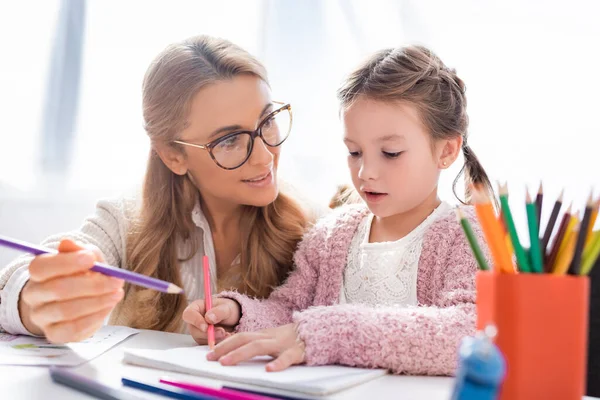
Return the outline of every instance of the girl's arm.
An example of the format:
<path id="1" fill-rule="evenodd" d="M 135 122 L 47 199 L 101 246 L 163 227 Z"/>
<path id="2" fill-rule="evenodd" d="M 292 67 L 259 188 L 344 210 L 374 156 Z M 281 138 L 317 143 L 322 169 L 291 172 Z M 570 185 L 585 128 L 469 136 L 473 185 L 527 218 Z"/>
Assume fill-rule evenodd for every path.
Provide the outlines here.
<path id="1" fill-rule="evenodd" d="M 295 267 L 284 284 L 273 291 L 268 299 L 263 300 L 249 297 L 234 291 L 220 293 L 218 296 L 233 299 L 239 303 L 241 310 L 241 318 L 236 328 L 236 332 L 247 332 L 280 326 L 292 322 L 292 312 L 305 309 L 311 305 L 313 301 L 317 282 L 317 276 L 316 265 L 318 265 L 318 254 L 315 250 L 326 245 L 323 230 L 318 225 L 305 235 L 294 256 Z"/>
<path id="2" fill-rule="evenodd" d="M 306 362 L 310 365 L 334 364 L 389 369 L 398 374 L 451 375 L 455 371 L 458 344 L 462 338 L 475 333 L 476 314 L 475 305 L 475 275 L 477 267 L 467 241 L 460 231 L 455 231 L 448 250 L 442 254 L 447 254 L 446 260 L 436 264 L 435 281 L 441 283 L 434 291 L 430 305 L 408 308 L 371 308 L 359 305 L 342 305 L 312 308 L 294 315 L 300 337 L 306 343 Z M 476 232 L 481 236 L 478 226 Z"/>

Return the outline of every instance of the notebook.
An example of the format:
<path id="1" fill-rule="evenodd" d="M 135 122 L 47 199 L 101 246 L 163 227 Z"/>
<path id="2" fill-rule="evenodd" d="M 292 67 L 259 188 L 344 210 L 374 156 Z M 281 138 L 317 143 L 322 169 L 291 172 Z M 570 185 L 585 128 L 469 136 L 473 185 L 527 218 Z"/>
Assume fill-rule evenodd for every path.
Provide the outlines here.
<path id="1" fill-rule="evenodd" d="M 255 385 L 275 389 L 289 391 L 316 396 L 325 396 L 361 384 L 386 374 L 387 370 L 379 369 L 367 369 L 338 366 L 294 366 L 280 372 L 266 372 L 264 365 L 273 358 L 267 357 L 257 357 L 250 361 L 234 366 L 223 366 L 216 362 L 210 362 L 206 360 L 206 355 L 209 351 L 208 346 L 200 346 L 163 350 L 125 349 L 123 362 L 131 364 L 173 372 L 183 373 L 226 381 Z"/>

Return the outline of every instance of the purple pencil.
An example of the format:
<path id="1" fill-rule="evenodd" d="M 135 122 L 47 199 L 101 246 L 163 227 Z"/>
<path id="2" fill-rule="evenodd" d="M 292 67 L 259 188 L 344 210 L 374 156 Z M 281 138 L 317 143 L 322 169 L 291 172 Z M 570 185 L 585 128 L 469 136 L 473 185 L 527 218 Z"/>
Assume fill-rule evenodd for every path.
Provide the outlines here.
<path id="1" fill-rule="evenodd" d="M 96 262 L 90 270 L 96 272 L 109 276 L 115 277 L 136 285 L 163 292 L 176 294 L 183 293 L 183 289 L 171 283 L 130 271 L 112 266 L 102 263 Z M 5 237 L 0 235 L 0 246 L 2 246 L 36 255 L 47 254 L 57 254 L 56 250 L 41 247 L 21 241 Z"/>

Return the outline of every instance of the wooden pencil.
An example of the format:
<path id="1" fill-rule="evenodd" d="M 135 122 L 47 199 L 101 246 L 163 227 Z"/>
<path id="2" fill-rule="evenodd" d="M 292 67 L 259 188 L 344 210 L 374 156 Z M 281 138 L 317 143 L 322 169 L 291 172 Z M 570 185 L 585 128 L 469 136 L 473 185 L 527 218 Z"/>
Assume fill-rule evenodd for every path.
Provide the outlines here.
<path id="1" fill-rule="evenodd" d="M 476 212 L 484 233 L 487 244 L 494 260 L 494 268 L 498 271 L 508 273 L 515 273 L 514 267 L 510 256 L 508 252 L 500 224 L 497 218 L 491 201 L 488 195 L 478 188 L 474 188 L 472 199 L 475 206 Z"/>
<path id="2" fill-rule="evenodd" d="M 538 235 L 539 237 L 539 230 L 541 230 L 541 222 L 542 210 L 544 194 L 543 191 L 543 185 L 541 181 L 540 180 L 540 185 L 536 196 L 536 200 L 535 202 L 537 214 Z"/>
<path id="3" fill-rule="evenodd" d="M 526 190 L 526 206 L 530 243 L 531 272 L 543 273 L 543 261 L 540 246 L 538 221 L 536 205 L 532 200 L 529 193 L 529 190 Z"/>
<path id="4" fill-rule="evenodd" d="M 592 242 L 588 252 L 585 256 L 582 261 L 582 265 L 580 273 L 582 275 L 588 275 L 591 270 L 595 264 L 597 260 L 600 255 L 600 231 L 594 233 Z"/>
<path id="5" fill-rule="evenodd" d="M 551 215 L 546 225 L 545 231 L 540 245 L 542 254 L 545 262 L 547 259 L 547 248 L 551 237 L 559 214 L 562 207 L 563 200 L 564 194 L 564 189 L 563 189 L 555 202 L 552 210 Z"/>
<path id="6" fill-rule="evenodd" d="M 510 237 L 517 261 L 517 266 L 521 272 L 532 272 L 531 266 L 522 246 L 520 242 L 508 200 L 508 186 L 506 185 L 499 185 L 499 192 L 502 214 L 507 231 Z"/>
<path id="7" fill-rule="evenodd" d="M 561 221 L 557 234 L 555 235 L 553 243 L 548 254 L 546 258 L 545 264 L 545 268 L 546 272 L 552 272 L 558 253 L 561 244 L 564 238 L 572 218 L 571 210 L 572 206 L 570 205 L 564 214 Z"/>
<path id="8" fill-rule="evenodd" d="M 456 210 L 457 217 L 461 225 L 475 257 L 479 267 L 482 270 L 489 270 L 489 267 L 473 231 L 470 223 L 465 216 L 460 207 L 457 207 Z"/>
<path id="9" fill-rule="evenodd" d="M 600 207 L 600 196 L 596 202 L 595 207 L 593 208 L 590 220 L 590 224 L 588 229 L 586 241 L 586 246 L 589 244 L 592 238 L 592 232 L 597 219 Z"/>
<path id="10" fill-rule="evenodd" d="M 565 238 L 565 244 L 564 248 L 560 251 L 556 261 L 555 267 L 552 273 L 561 275 L 567 272 L 571 263 L 573 257 L 577 239 L 578 233 L 579 224 L 578 222 L 571 232 L 567 232 L 567 236 Z"/>
<path id="11" fill-rule="evenodd" d="M 578 235 L 574 253 L 573 258 L 569 267 L 569 274 L 574 275 L 578 275 L 580 271 L 582 254 L 587 237 L 588 229 L 590 222 L 592 210 L 595 206 L 595 201 L 591 192 L 586 205 L 586 206 Z"/>

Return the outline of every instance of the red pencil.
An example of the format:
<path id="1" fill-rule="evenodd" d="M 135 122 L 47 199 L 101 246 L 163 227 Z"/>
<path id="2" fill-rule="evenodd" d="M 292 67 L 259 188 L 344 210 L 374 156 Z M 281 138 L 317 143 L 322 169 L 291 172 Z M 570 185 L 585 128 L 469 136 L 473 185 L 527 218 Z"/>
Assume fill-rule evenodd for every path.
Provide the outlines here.
<path id="1" fill-rule="evenodd" d="M 208 256 L 204 256 L 203 259 L 204 285 L 205 309 L 205 316 L 212 307 L 212 300 L 211 289 L 210 276 Z M 215 345 L 215 339 L 214 324 L 208 324 L 207 334 L 208 338 L 208 344 L 211 351 Z"/>

